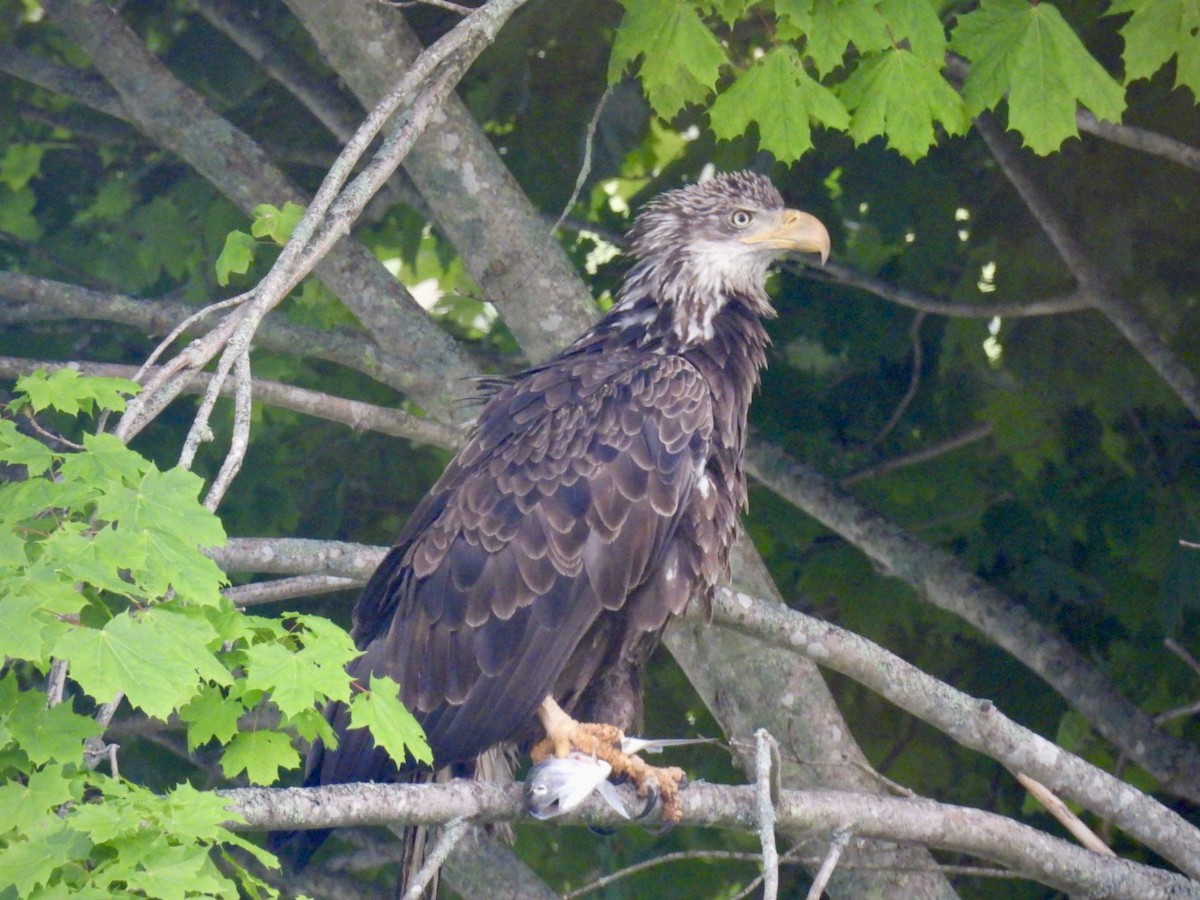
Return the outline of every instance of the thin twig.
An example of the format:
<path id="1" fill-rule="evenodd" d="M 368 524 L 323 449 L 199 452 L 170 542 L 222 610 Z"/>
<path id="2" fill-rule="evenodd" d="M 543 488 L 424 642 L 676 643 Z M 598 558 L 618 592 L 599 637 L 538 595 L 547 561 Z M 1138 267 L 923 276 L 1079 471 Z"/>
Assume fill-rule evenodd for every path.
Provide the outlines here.
<path id="1" fill-rule="evenodd" d="M 900 287 L 835 261 L 830 261 L 818 268 L 810 267 L 794 270 L 805 277 L 857 288 L 893 303 L 926 313 L 954 318 L 1016 318 L 1058 315 L 1086 310 L 1093 307 L 1092 301 L 1084 292 L 1076 292 L 1059 297 L 1022 303 L 971 303 L 943 300 Z"/>
<path id="2" fill-rule="evenodd" d="M 755 760 L 756 764 L 755 780 L 758 833 L 762 849 L 763 883 L 763 900 L 775 900 L 778 894 L 779 878 L 779 858 L 776 845 L 775 824 L 775 811 L 779 790 L 777 786 L 779 767 L 771 765 L 778 754 L 778 748 L 772 736 L 764 729 L 759 729 L 755 732 L 756 748 Z"/>
<path id="3" fill-rule="evenodd" d="M 840 479 L 839 484 L 844 488 L 859 482 L 903 468 L 925 462 L 988 437 L 993 433 L 994 423 L 986 422 L 968 429 L 943 441 L 932 444 L 909 453 L 894 457 L 864 468 Z"/>
<path id="4" fill-rule="evenodd" d="M 1195 673 L 1200 677 L 1200 661 L 1173 638 L 1166 638 L 1164 641 L 1164 646 L 1182 660 Z"/>
<path id="5" fill-rule="evenodd" d="M 841 856 L 849 842 L 852 832 L 847 828 L 838 828 L 833 834 L 828 851 L 819 868 L 814 878 L 807 896 L 807 900 L 820 900 L 826 889 Z"/>
<path id="6" fill-rule="evenodd" d="M 252 380 L 248 350 L 240 355 L 235 362 L 235 395 L 233 425 L 230 446 L 220 469 L 204 500 L 204 506 L 211 511 L 215 511 L 242 465 L 249 443 L 252 408 Z"/>
<path id="7" fill-rule="evenodd" d="M 433 878 L 453 848 L 466 833 L 468 828 L 468 819 L 458 816 L 447 823 L 433 848 L 403 895 L 402 900 L 419 900 L 426 886 Z"/>
<path id="8" fill-rule="evenodd" d="M 1086 848 L 1094 852 L 1112 856 L 1117 854 L 1106 844 L 1048 788 L 1036 780 L 1020 772 L 1015 772 L 1015 777 L 1028 792 Z"/>
<path id="9" fill-rule="evenodd" d="M 463 434 L 459 430 L 432 419 L 418 417 L 403 410 L 357 401 L 270 380 L 256 379 L 252 382 L 254 399 L 260 403 L 343 424 L 359 432 L 370 431 L 448 449 L 457 449 L 463 441 Z M 51 372 L 64 368 L 71 368 L 83 374 L 111 377 L 130 378 L 137 373 L 135 367 L 106 363 L 40 360 L 0 356 L 0 377 L 12 378 L 41 369 Z M 202 393 L 212 377 L 206 373 L 196 373 L 182 387 L 183 392 Z M 232 391 L 227 384 L 222 393 L 228 395 Z"/>
<path id="10" fill-rule="evenodd" d="M 910 325 L 909 334 L 912 347 L 912 368 L 909 384 L 905 394 L 886 423 L 880 430 L 872 441 L 872 445 L 878 444 L 893 430 L 909 407 L 919 390 L 923 360 L 922 344 L 920 334 L 921 325 L 928 314 L 924 311 L 918 311 Z"/>
<path id="11" fill-rule="evenodd" d="M 562 212 L 549 230 L 548 240 L 552 240 L 555 232 L 560 228 L 571 212 L 591 172 L 594 139 L 599 120 L 613 90 L 613 84 L 606 87 L 597 104 L 587 127 L 584 144 L 584 153 L 574 186 L 571 194 L 564 206 Z"/>
<path id="12" fill-rule="evenodd" d="M 355 579 L 325 575 L 304 575 L 289 578 L 285 578 L 223 589 L 222 594 L 240 608 L 349 589 L 355 589 L 361 586 L 361 582 Z"/>
<path id="13" fill-rule="evenodd" d="M 474 12 L 473 8 L 444 0 L 376 0 L 384 5 L 394 8 L 410 8 L 422 6 L 428 6 L 443 9 L 464 16 Z"/>
<path id="14" fill-rule="evenodd" d="M 617 881 L 658 866 L 674 862 L 695 860 L 760 862 L 762 856 L 758 853 L 726 851 L 693 850 L 668 853 L 628 866 L 600 878 L 581 887 L 562 894 L 561 900 L 572 900 L 608 886 Z"/>

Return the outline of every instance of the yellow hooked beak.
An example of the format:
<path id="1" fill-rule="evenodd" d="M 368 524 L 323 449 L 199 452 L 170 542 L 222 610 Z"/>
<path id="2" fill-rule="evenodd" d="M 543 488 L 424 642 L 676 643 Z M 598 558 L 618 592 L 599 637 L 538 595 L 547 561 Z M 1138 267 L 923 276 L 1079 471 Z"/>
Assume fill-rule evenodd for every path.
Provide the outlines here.
<path id="1" fill-rule="evenodd" d="M 824 225 L 814 216 L 798 210 L 786 209 L 770 215 L 768 220 L 737 240 L 745 244 L 761 244 L 773 249 L 819 254 L 822 264 L 826 263 L 831 247 L 830 235 Z"/>

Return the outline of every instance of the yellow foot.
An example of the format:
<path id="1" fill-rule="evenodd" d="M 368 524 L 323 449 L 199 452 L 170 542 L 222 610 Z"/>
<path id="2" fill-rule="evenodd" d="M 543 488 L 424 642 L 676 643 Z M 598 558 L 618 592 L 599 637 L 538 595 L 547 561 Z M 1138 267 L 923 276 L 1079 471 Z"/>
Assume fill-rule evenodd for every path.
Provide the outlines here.
<path id="1" fill-rule="evenodd" d="M 678 823 L 682 817 L 680 790 L 686 782 L 686 774 L 680 768 L 651 766 L 638 756 L 621 751 L 623 732 L 614 726 L 596 723 L 579 723 L 564 712 L 552 698 L 547 698 L 537 712 L 547 736 L 532 748 L 531 757 L 535 764 L 549 757 L 566 758 L 573 749 L 612 765 L 612 775 L 627 777 L 636 787 L 639 795 L 661 804 L 663 822 L 670 825 Z"/>

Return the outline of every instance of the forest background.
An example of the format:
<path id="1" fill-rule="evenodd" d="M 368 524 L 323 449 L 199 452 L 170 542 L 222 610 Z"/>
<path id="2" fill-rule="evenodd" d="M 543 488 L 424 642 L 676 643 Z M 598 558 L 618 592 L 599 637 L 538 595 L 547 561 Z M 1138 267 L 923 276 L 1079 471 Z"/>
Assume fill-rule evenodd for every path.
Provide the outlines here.
<path id="1" fill-rule="evenodd" d="M 650 672 L 647 735 L 727 740 L 673 755 L 695 777 L 684 825 L 666 834 L 626 827 L 613 834 L 519 821 L 514 852 L 481 831 L 451 828 L 444 885 L 466 896 L 557 896 L 591 887 L 604 897 L 805 896 L 830 862 L 829 894 L 998 897 L 1200 895 L 1200 549 L 1200 380 L 1200 10 L 1192 0 L 1039 3 L 830 0 L 493 0 L 474 12 L 456 3 L 300 0 L 89 3 L 0 0 L 0 464 L 0 655 L 0 897 L 239 896 L 238 892 L 390 897 L 397 843 L 384 829 L 345 831 L 302 877 L 282 877 L 257 845 L 270 826 L 519 819 L 519 791 L 353 791 L 320 799 L 269 788 L 298 781 L 303 743 L 323 733 L 322 702 L 350 696 L 345 632 L 354 593 L 461 439 L 474 375 L 515 371 L 566 344 L 608 303 L 624 269 L 620 237 L 645 199 L 715 169 L 757 168 L 831 229 L 835 253 L 825 267 L 788 263 L 774 280 L 771 364 L 752 414 L 752 499 L 733 589 L 720 595 L 713 625 L 687 619 L 670 633 Z M 395 753 L 422 753 L 422 742 L 384 682 L 355 692 L 356 719 Z M 1048 785 L 1118 857 L 1083 849 L 1014 776 Z M 653 859 L 661 862 L 597 886 L 596 880 Z"/>

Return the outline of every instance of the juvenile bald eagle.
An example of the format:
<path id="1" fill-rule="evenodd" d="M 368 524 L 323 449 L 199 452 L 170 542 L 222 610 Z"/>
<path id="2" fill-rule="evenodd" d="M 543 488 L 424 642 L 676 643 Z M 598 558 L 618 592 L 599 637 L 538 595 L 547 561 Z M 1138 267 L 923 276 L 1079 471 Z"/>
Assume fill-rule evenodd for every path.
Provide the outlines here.
<path id="1" fill-rule="evenodd" d="M 561 756 L 587 729 L 566 715 L 628 729 L 641 719 L 641 670 L 667 621 L 694 600 L 706 604 L 723 579 L 747 493 L 742 461 L 748 408 L 769 340 L 760 320 L 775 315 L 763 286 L 770 262 L 789 250 L 828 255 L 829 235 L 815 217 L 786 207 L 767 178 L 742 171 L 666 193 L 645 205 L 629 236 L 634 261 L 611 311 L 562 353 L 494 387 L 467 443 L 420 504 L 354 608 L 353 636 L 364 653 L 350 668 L 362 684 L 372 674 L 390 676 L 401 685 L 403 701 L 422 724 L 438 767 L 467 762 L 494 745 L 550 737 L 549 749 Z M 346 711 L 335 705 L 328 714 L 340 741 L 335 751 L 315 745 L 308 761 L 308 785 L 387 780 L 403 775 L 363 729 L 348 731 Z M 673 798 L 674 776 L 658 772 L 648 777 Z M 324 835 L 310 832 L 299 855 L 305 857 Z"/>

